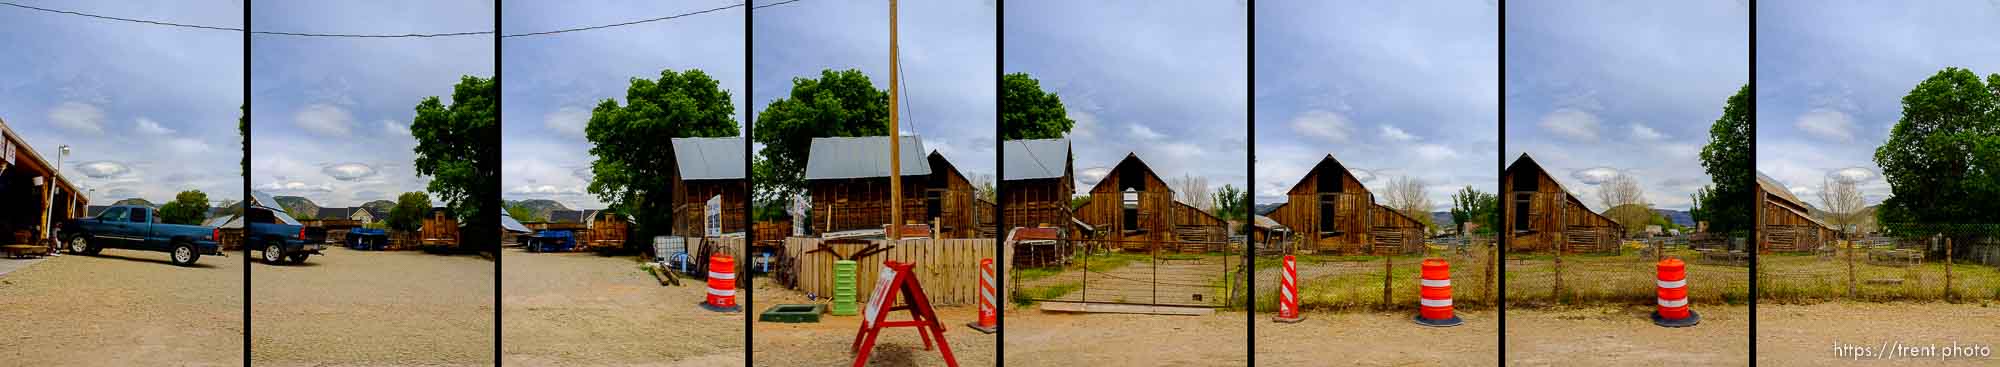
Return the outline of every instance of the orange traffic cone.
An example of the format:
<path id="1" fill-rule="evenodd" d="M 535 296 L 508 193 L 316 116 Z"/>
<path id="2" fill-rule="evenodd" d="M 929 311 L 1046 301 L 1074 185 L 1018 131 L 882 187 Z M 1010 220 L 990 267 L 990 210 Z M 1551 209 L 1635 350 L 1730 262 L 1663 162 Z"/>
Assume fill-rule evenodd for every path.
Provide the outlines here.
<path id="1" fill-rule="evenodd" d="M 997 331 L 997 310 L 995 306 L 995 295 L 993 259 L 985 258 L 980 261 L 981 276 L 979 285 L 978 314 L 977 322 L 968 324 L 969 327 L 987 334 L 991 334 Z"/>
<path id="2" fill-rule="evenodd" d="M 1283 268 L 1280 281 L 1280 295 L 1277 315 L 1273 317 L 1273 321 L 1284 323 L 1295 323 L 1305 320 L 1299 313 L 1298 306 L 1299 301 L 1297 289 L 1295 259 L 1291 254 L 1283 257 Z"/>
<path id="3" fill-rule="evenodd" d="M 706 300 L 699 305 L 707 310 L 719 312 L 738 312 L 739 308 L 735 301 L 735 271 L 733 258 L 726 254 L 716 254 L 711 257 L 708 270 L 707 279 Z"/>
<path id="4" fill-rule="evenodd" d="M 1463 321 L 1455 315 L 1453 304 L 1448 261 L 1441 259 L 1426 259 L 1421 264 L 1421 272 L 1420 311 L 1413 320 L 1420 325 L 1436 327 L 1459 326 Z"/>
<path id="5" fill-rule="evenodd" d="M 1667 327 L 1685 327 L 1697 325 L 1700 320 L 1699 314 L 1691 310 L 1687 289 L 1685 262 L 1677 258 L 1668 258 L 1660 261 L 1657 266 L 1657 299 L 1658 309 L 1650 316 L 1656 325 Z"/>

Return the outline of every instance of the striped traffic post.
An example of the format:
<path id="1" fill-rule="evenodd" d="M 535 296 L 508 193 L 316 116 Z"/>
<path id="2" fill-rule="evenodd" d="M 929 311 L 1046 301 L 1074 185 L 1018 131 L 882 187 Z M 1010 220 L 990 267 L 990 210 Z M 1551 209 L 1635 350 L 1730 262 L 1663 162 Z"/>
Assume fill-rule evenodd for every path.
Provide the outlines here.
<path id="1" fill-rule="evenodd" d="M 1295 259 L 1293 255 L 1285 255 L 1283 259 L 1279 293 L 1278 314 L 1272 318 L 1274 322 L 1287 323 L 1295 323 L 1305 320 L 1300 314 L 1298 308 L 1299 301 L 1298 297 Z"/>
<path id="2" fill-rule="evenodd" d="M 735 263 L 734 258 L 726 254 L 718 254 L 711 256 L 707 276 L 706 300 L 699 305 L 707 310 L 719 312 L 737 312 L 739 308 L 735 301 Z"/>
<path id="3" fill-rule="evenodd" d="M 995 297 L 996 293 L 995 286 L 993 258 L 985 258 L 980 260 L 980 275 L 978 309 L 978 320 L 966 326 L 990 335 L 997 331 L 997 313 Z"/>

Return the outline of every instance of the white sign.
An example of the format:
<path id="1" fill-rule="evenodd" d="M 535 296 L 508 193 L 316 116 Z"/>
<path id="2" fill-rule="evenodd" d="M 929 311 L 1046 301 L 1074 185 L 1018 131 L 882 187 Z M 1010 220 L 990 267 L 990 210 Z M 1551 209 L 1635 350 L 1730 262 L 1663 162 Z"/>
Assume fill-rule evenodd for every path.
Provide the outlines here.
<path id="1" fill-rule="evenodd" d="M 887 293 L 891 285 L 897 274 L 895 270 L 885 265 L 883 266 L 876 282 L 875 287 L 872 291 L 866 308 L 864 314 L 864 327 L 873 324 L 876 320 L 877 315 L 882 306 L 883 301 L 888 298 Z"/>
<path id="2" fill-rule="evenodd" d="M 16 160 L 16 146 L 12 144 L 11 139 L 7 139 L 4 134 L 0 134 L 0 158 L 4 158 L 4 161 L 9 165 L 14 165 Z"/>
<path id="3" fill-rule="evenodd" d="M 707 201 L 705 209 L 705 234 L 709 237 L 720 237 L 722 233 L 721 220 L 721 195 L 716 195 Z"/>

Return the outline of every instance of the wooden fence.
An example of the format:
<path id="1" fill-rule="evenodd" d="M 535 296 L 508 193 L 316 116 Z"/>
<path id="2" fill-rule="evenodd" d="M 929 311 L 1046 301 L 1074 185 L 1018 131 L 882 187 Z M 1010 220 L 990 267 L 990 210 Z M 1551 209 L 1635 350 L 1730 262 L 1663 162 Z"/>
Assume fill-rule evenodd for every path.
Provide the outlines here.
<path id="1" fill-rule="evenodd" d="M 981 259 L 990 258 L 995 254 L 995 239 L 906 239 L 888 250 L 857 260 L 857 301 L 867 301 L 868 293 L 873 287 L 884 260 L 892 260 L 916 263 L 915 272 L 918 280 L 933 303 L 939 305 L 972 305 L 977 303 Z M 825 251 L 806 253 L 820 247 L 822 239 L 794 237 L 785 240 L 784 251 L 794 267 L 793 272 L 797 277 L 797 290 L 828 297 L 832 295 L 832 268 L 836 256 Z M 841 254 L 853 254 L 869 245 L 856 243 L 843 243 L 828 246 Z M 890 240 L 876 240 L 869 243 L 888 247 Z"/>

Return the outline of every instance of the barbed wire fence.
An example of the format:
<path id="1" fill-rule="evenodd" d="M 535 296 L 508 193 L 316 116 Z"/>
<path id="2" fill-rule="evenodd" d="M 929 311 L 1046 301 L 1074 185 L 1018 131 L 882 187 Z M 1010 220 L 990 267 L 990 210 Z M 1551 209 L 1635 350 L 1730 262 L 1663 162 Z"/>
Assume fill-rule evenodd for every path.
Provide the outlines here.
<path id="1" fill-rule="evenodd" d="M 1838 300 L 1877 302 L 1910 301 L 1978 302 L 2000 300 L 2000 224 L 1884 223 L 1878 231 L 1843 235 L 1802 246 L 1774 249 L 1759 256 L 1759 300 L 1777 303 L 1813 303 Z"/>

